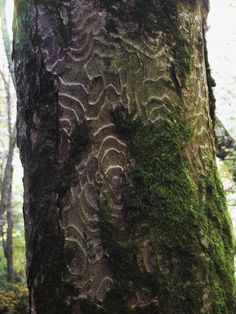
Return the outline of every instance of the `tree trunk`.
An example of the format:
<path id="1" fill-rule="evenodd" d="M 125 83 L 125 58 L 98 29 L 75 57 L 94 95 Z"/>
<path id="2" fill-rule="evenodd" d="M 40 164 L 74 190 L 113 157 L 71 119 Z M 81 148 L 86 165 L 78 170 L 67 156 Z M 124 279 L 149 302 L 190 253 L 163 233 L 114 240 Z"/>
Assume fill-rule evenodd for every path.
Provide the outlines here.
<path id="1" fill-rule="evenodd" d="M 31 1 L 16 1 L 14 54 L 18 101 L 18 143 L 24 168 L 24 213 L 26 228 L 27 266 L 31 313 L 197 313 L 235 313 L 235 292 L 232 232 L 221 184 L 218 178 L 215 162 L 215 143 L 213 126 L 214 106 L 204 36 L 208 5 L 207 1 L 160 1 L 101 1 L 97 0 Z"/>
<path id="2" fill-rule="evenodd" d="M 7 281 L 9 282 L 13 282 L 14 278 L 14 274 L 13 257 L 13 222 L 12 203 L 12 183 L 8 189 L 8 197 L 7 216 L 7 235 L 6 248 L 7 268 Z M 12 182 L 13 172 L 13 167 L 11 167 L 11 184 Z"/>
<path id="3" fill-rule="evenodd" d="M 12 57 L 11 41 L 7 26 L 6 7 L 6 0 L 0 0 L 0 12 L 1 32 L 3 44 L 7 60 L 9 72 L 7 73 L 0 71 L 0 74 L 3 81 L 5 87 L 6 97 L 7 112 L 8 132 L 8 150 L 6 159 L 6 163 L 3 175 L 2 182 L 1 191 L 0 214 L 0 234 L 3 243 L 5 256 L 7 261 L 7 278 L 8 282 L 12 282 L 14 279 L 13 254 L 13 221 L 12 198 L 13 170 L 13 163 L 14 151 L 16 143 L 16 126 L 12 127 L 12 109 L 13 103 L 11 89 L 11 78 L 14 85 L 15 85 L 14 71 L 14 67 Z M 3 228 L 4 224 L 5 223 L 1 223 L 6 212 L 7 228 L 7 233 L 6 242 L 5 244 Z"/>
<path id="4" fill-rule="evenodd" d="M 4 223 L 1 223 L 0 228 L 0 235 L 3 240 L 4 251 L 7 262 L 7 278 L 8 282 L 12 282 L 14 279 L 13 255 L 12 237 L 13 229 L 12 201 L 12 189 L 13 169 L 12 164 L 15 145 L 14 141 L 10 140 L 9 147 L 9 151 L 8 151 L 6 164 L 1 188 L 1 192 L 0 215 L 0 220 L 3 221 L 4 214 L 6 213 L 7 221 L 7 230 L 6 243 L 4 240 L 4 234 L 3 229 Z"/>
<path id="5" fill-rule="evenodd" d="M 14 151 L 16 143 L 16 127 L 12 128 L 12 99 L 10 89 L 10 84 L 3 72 L 0 71 L 0 75 L 2 78 L 5 87 L 6 97 L 7 112 L 8 132 L 8 149 L 6 157 L 6 162 L 3 173 L 1 181 L 1 190 L 0 213 L 0 235 L 2 238 L 3 247 L 5 256 L 7 261 L 7 278 L 8 282 L 12 282 L 14 279 L 13 254 L 13 242 L 12 244 L 13 233 L 12 195 L 13 171 L 13 163 Z M 6 214 L 7 230 L 6 243 L 4 237 L 4 218 Z"/>

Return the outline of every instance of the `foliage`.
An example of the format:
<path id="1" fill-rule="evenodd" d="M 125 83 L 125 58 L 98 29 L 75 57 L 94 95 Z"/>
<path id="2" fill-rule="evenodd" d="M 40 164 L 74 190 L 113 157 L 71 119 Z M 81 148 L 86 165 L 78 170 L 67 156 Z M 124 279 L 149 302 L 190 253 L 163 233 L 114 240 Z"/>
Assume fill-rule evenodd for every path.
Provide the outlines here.
<path id="1" fill-rule="evenodd" d="M 13 235 L 13 260 L 15 275 L 15 282 L 22 283 L 22 284 L 26 282 L 25 267 L 26 263 L 25 262 L 25 248 L 24 233 L 24 229 L 23 224 L 17 224 L 14 226 Z M 7 269 L 6 260 L 4 255 L 2 246 L 0 246 L 0 282 L 4 284 L 5 282 L 6 284 L 7 276 Z"/>
<path id="2" fill-rule="evenodd" d="M 3 288 L 2 286 L 0 289 L 0 313 L 15 314 L 25 314 L 27 313 L 28 301 L 28 291 L 26 287 L 18 284 L 11 284 L 7 285 Z"/>
<path id="3" fill-rule="evenodd" d="M 14 225 L 13 226 L 13 261 L 15 273 L 15 278 L 17 282 L 25 283 L 26 279 L 25 272 L 25 250 L 24 231 L 24 227 L 22 211 L 22 199 L 23 189 L 21 175 L 21 166 L 18 154 L 18 151 L 14 156 L 14 165 L 13 163 L 14 171 L 13 183 L 12 192 L 13 190 L 12 199 L 12 205 Z M 0 98 L 0 136 L 1 140 L 0 159 L 0 165 L 4 168 L 7 151 L 7 143 L 8 139 L 6 111 L 5 99 Z M 7 277 L 6 259 L 4 255 L 2 243 L 2 238 L 0 241 L 0 281 L 2 284 L 6 283 Z M 4 230 L 4 239 L 6 243 L 6 233 L 7 225 L 5 225 Z M 3 173 L 0 173 L 0 182 L 3 175 Z M 3 216 L 4 222 L 6 221 L 5 215 Z"/>
<path id="4" fill-rule="evenodd" d="M 3 13 L 2 12 L 1 17 L 0 44 L 1 66 L 0 95 L 0 136 L 1 140 L 0 144 L 0 188 L 2 189 L 1 183 L 3 180 L 7 157 L 9 154 L 9 148 L 10 136 L 12 140 L 14 137 L 13 127 L 15 123 L 16 107 L 16 97 L 14 88 L 9 69 L 11 66 L 7 57 L 8 51 L 11 56 L 11 49 L 10 44 L 11 40 L 7 31 L 7 25 L 5 25 L 6 21 Z M 11 206 L 13 217 L 13 234 L 12 232 L 13 241 L 12 245 L 13 253 L 14 282 L 24 284 L 26 280 L 25 275 L 25 255 L 24 232 L 24 227 L 22 211 L 22 195 L 23 193 L 21 164 L 20 163 L 19 156 L 16 152 L 13 157 L 13 162 L 12 166 L 14 170 L 13 172 L 12 193 L 12 206 Z M 2 214 L 3 230 L 3 235 L 1 235 L 0 244 L 0 285 L 2 289 L 6 286 L 7 276 L 7 262 L 4 253 L 3 246 L 3 242 L 7 243 L 7 214 L 5 209 Z M 1 9 L 4 10 L 4 7 L 7 1 L 1 1 Z M 8 124 L 11 124 L 10 129 Z"/>

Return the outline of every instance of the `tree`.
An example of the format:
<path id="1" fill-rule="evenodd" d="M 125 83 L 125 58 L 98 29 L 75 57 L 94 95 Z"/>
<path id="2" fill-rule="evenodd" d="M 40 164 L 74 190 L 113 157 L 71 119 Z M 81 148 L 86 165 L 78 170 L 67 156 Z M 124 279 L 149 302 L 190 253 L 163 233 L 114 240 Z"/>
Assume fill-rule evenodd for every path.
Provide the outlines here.
<path id="1" fill-rule="evenodd" d="M 13 160 L 15 144 L 15 133 L 13 130 L 11 121 L 12 117 L 11 109 L 12 103 L 10 88 L 10 83 L 6 79 L 5 75 L 0 70 L 0 75 L 4 83 L 6 94 L 7 112 L 8 128 L 8 149 L 6 155 L 6 159 L 5 163 L 3 167 L 4 169 L 2 174 L 1 172 L 0 189 L 1 187 L 0 210 L 0 222 L 1 220 L 0 229 L 0 234 L 2 239 L 4 252 L 7 262 L 7 278 L 8 282 L 12 282 L 14 278 L 13 257 L 13 248 L 12 244 L 13 232 L 13 224 L 12 201 L 12 194 L 13 172 Z M 4 238 L 4 225 L 3 220 L 4 214 L 6 214 L 7 226 L 7 231 L 6 244 Z"/>
<path id="2" fill-rule="evenodd" d="M 27 1 L 17 0 L 14 27 L 14 55 L 18 100 L 18 143 L 24 168 L 24 209 L 31 313 L 235 313 L 235 289 L 231 224 L 226 208 L 224 195 L 215 164 L 214 111 L 214 100 L 206 47 L 205 35 L 208 1 L 167 0 L 99 1 L 87 0 L 59 1 Z"/>
<path id="3" fill-rule="evenodd" d="M 227 130 L 219 119 L 216 119 L 216 124 L 215 128 L 217 140 L 217 157 L 222 160 L 223 160 L 226 158 L 233 158 L 234 154 L 235 146 L 235 142 L 233 138 Z"/>
<path id="4" fill-rule="evenodd" d="M 0 0 L 0 13 L 1 31 L 2 39 L 7 61 L 8 65 L 8 70 L 5 74 L 1 69 L 0 76 L 3 82 L 6 96 L 7 115 L 8 135 L 8 148 L 6 154 L 6 161 L 1 174 L 0 183 L 1 194 L 0 203 L 0 235 L 2 239 L 3 246 L 4 252 L 7 262 L 7 278 L 8 282 L 12 282 L 14 279 L 13 254 L 13 223 L 12 200 L 13 167 L 13 163 L 14 151 L 16 143 L 16 129 L 12 124 L 13 116 L 12 112 L 13 106 L 13 97 L 11 89 L 11 83 L 14 82 L 14 73 L 13 75 L 14 68 L 13 63 L 11 59 L 11 42 L 7 27 L 5 10 L 6 4 L 6 0 Z M 4 239 L 4 214 L 6 214 L 7 226 L 7 231 L 6 242 Z"/>

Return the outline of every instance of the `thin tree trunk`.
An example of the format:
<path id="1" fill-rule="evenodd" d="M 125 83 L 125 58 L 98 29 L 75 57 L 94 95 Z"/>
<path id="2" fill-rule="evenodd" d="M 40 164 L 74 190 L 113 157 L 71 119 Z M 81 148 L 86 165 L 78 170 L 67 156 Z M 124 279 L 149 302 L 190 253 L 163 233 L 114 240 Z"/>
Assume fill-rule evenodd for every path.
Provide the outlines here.
<path id="1" fill-rule="evenodd" d="M 7 236 L 4 249 L 5 255 L 7 262 L 7 278 L 9 282 L 12 282 L 14 278 L 13 257 L 12 237 L 13 227 L 12 204 L 12 189 L 13 169 L 12 164 L 14 151 L 15 143 L 11 141 L 9 145 L 9 149 L 4 173 L 3 180 L 1 188 L 1 201 L 0 212 L 1 222 L 5 213 L 7 217 Z M 3 228 L 4 224 L 1 224 L 0 229 L 0 233 L 2 238 L 4 237 Z"/>
<path id="2" fill-rule="evenodd" d="M 6 164 L 2 181 L 1 192 L 1 199 L 0 218 L 0 222 L 3 218 L 3 215 L 6 214 L 7 228 L 7 236 L 4 250 L 7 261 L 7 280 L 11 283 L 14 279 L 13 254 L 13 224 L 12 201 L 12 194 L 13 172 L 13 161 L 14 151 L 16 143 L 16 125 L 12 126 L 12 108 L 13 104 L 10 86 L 12 80 L 15 87 L 14 67 L 12 58 L 12 54 L 11 41 L 7 25 L 6 8 L 7 0 L 0 0 L 0 17 L 2 38 L 8 65 L 9 73 L 6 74 L 1 71 L 1 76 L 4 83 L 6 93 L 7 113 L 8 131 L 9 141 Z M 4 244 L 3 233 L 3 224 L 1 224 L 0 229 L 0 234 L 2 237 Z M 6 77 L 9 77 L 8 81 Z"/>
<path id="3" fill-rule="evenodd" d="M 7 281 L 12 282 L 14 278 L 13 257 L 12 235 L 13 231 L 13 226 L 12 203 L 12 194 L 13 172 L 13 160 L 14 152 L 16 141 L 16 127 L 12 128 L 12 102 L 9 81 L 6 80 L 4 73 L 0 71 L 1 76 L 5 86 L 6 96 L 7 109 L 8 125 L 8 131 L 9 141 L 5 167 L 2 180 L 1 189 L 0 215 L 0 222 L 1 220 L 0 229 L 0 235 L 4 244 L 4 251 L 7 262 Z M 4 217 L 5 213 L 7 218 L 7 234 L 6 243 L 4 240 L 4 234 L 3 230 L 4 226 Z"/>
<path id="4" fill-rule="evenodd" d="M 31 313 L 79 313 L 164 313 L 235 313 L 235 291 L 232 232 L 221 184 L 218 178 L 215 161 L 215 142 L 213 126 L 214 112 L 204 36 L 208 1 L 118 1 L 72 0 L 74 1 L 37 2 L 25 1 L 16 3 L 14 53 L 18 101 L 18 142 L 24 169 L 24 212 L 26 231 L 28 281 Z"/>
<path id="5" fill-rule="evenodd" d="M 13 282 L 14 278 L 13 256 L 13 222 L 12 203 L 12 184 L 11 184 L 8 190 L 8 196 L 7 215 L 7 235 L 6 248 L 7 268 L 7 278 L 8 282 Z M 11 181 L 12 183 L 13 168 L 11 168 Z"/>

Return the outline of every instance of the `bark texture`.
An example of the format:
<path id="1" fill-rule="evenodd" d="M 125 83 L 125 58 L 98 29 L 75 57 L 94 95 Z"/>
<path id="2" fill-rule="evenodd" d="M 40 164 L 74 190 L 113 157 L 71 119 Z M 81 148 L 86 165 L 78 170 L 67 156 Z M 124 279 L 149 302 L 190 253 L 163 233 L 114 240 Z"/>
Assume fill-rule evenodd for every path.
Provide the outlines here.
<path id="1" fill-rule="evenodd" d="M 18 142 L 24 167 L 26 240 L 31 313 L 180 313 L 235 313 L 235 293 L 232 232 L 222 189 L 215 166 L 215 145 L 213 125 L 214 111 L 204 35 L 208 5 L 207 1 L 111 1 L 79 0 L 49 1 L 43 0 L 29 1 L 16 0 L 14 54 L 18 101 Z"/>

